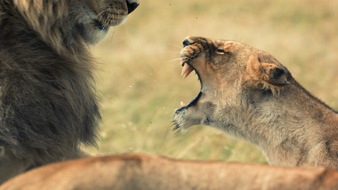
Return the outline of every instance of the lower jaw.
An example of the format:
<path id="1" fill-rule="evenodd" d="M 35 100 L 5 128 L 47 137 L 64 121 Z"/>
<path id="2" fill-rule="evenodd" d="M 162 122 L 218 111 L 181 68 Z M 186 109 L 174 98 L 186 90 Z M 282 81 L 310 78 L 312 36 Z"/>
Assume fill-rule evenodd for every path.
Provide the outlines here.
<path id="1" fill-rule="evenodd" d="M 110 21 L 110 26 L 117 26 L 122 24 L 127 20 L 127 16 L 126 16 L 124 17 L 123 17 L 119 19 L 115 20 L 111 22 Z"/>
<path id="2" fill-rule="evenodd" d="M 202 94 L 202 92 L 200 91 L 195 98 L 186 105 L 182 107 L 177 109 L 175 112 L 176 113 L 184 110 L 187 109 L 192 106 L 195 105 L 201 96 Z"/>

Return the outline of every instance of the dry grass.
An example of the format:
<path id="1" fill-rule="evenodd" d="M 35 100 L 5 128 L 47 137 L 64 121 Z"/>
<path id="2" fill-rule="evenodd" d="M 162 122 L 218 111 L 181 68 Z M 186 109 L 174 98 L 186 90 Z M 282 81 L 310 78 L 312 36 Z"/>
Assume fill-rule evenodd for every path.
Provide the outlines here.
<path id="1" fill-rule="evenodd" d="M 124 25 L 112 30 L 109 36 L 101 44 L 91 48 L 98 61 L 98 83 L 101 95 L 103 122 L 101 126 L 101 141 L 98 149 L 90 149 L 91 151 L 102 154 L 111 154 L 129 152 L 142 152 L 162 154 L 172 157 L 205 160 L 230 160 L 265 163 L 265 161 L 260 152 L 254 145 L 238 140 L 209 127 L 199 126 L 191 128 L 185 133 L 174 134 L 171 130 L 172 113 L 179 105 L 180 101 L 188 102 L 197 94 L 199 87 L 196 77 L 191 76 L 184 80 L 180 77 L 179 53 L 184 36 L 196 35 L 240 41 L 269 52 L 288 67 L 298 81 L 302 84 L 311 92 L 334 108 L 338 109 L 338 54 L 338 43 L 337 39 L 338 21 L 338 1 L 332 0 L 317 1 L 313 0 L 279 0 L 275 1 L 261 0 L 254 1 L 236 0 L 183 0 L 168 0 L 164 1 L 152 0 L 143 0 L 141 6 L 132 14 Z"/>

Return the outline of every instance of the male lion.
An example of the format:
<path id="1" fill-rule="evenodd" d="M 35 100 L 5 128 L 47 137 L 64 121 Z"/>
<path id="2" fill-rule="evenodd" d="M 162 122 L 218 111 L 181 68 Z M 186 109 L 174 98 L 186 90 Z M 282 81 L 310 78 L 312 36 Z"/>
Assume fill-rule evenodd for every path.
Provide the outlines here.
<path id="1" fill-rule="evenodd" d="M 232 163 L 200 161 L 178 160 L 168 158 L 155 155 L 135 154 L 120 155 L 99 157 L 93 157 L 77 160 L 67 161 L 48 165 L 27 172 L 12 179 L 0 186 L 0 190 L 77 190 L 182 190 L 244 190 L 248 189 L 253 190 L 279 190 L 302 189 L 310 190 L 329 189 L 336 190 L 338 187 L 338 171 L 322 167 L 318 168 L 305 168 L 301 167 L 293 168 L 243 163 Z"/>
<path id="2" fill-rule="evenodd" d="M 182 63 L 183 67 L 182 74 L 186 78 L 194 69 L 200 79 L 201 89 L 197 97 L 187 105 L 175 111 L 174 122 L 177 129 L 189 127 L 193 125 L 204 124 L 212 126 L 258 145 L 262 150 L 269 162 L 274 165 L 291 166 L 318 166 L 338 168 L 338 114 L 332 109 L 306 91 L 292 76 L 288 70 L 270 54 L 238 42 L 222 40 L 213 40 L 201 37 L 189 37 L 183 42 L 184 48 L 181 52 Z"/>
<path id="3" fill-rule="evenodd" d="M 28 169 L 52 162 L 79 157 L 82 153 L 79 149 L 80 144 L 94 145 L 96 136 L 98 122 L 100 117 L 94 86 L 92 59 L 86 45 L 96 43 L 106 34 L 110 26 L 116 26 L 123 22 L 126 18 L 138 5 L 138 0 L 0 0 L 0 169 L 0 183 L 13 176 Z"/>

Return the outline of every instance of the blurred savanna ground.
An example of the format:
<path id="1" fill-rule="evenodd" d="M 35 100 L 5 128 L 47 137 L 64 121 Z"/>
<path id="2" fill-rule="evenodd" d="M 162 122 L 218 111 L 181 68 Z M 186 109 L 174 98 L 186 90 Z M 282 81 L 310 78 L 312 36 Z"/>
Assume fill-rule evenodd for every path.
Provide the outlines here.
<path id="1" fill-rule="evenodd" d="M 334 108 L 338 109 L 338 1 L 334 0 L 251 0 L 142 0 L 140 6 L 134 13 L 130 15 L 126 23 L 116 28 L 111 29 L 109 36 L 101 43 L 91 48 L 97 62 L 97 83 L 101 97 L 101 104 L 103 119 L 100 132 L 101 138 L 97 149 L 89 149 L 92 153 L 105 154 L 113 154 L 131 152 L 140 152 L 160 154 L 176 158 L 202 160 L 221 160 L 266 163 L 261 153 L 254 145 L 232 137 L 210 127 L 204 126 L 193 127 L 182 133 L 174 133 L 171 127 L 174 110 L 179 107 L 181 101 L 188 103 L 197 93 L 200 87 L 197 77 L 193 75 L 183 80 L 180 75 L 181 68 L 179 58 L 182 41 L 187 35 L 195 35 L 223 39 L 230 39 L 246 43 L 270 53 L 286 66 L 297 80 L 313 94 Z"/>

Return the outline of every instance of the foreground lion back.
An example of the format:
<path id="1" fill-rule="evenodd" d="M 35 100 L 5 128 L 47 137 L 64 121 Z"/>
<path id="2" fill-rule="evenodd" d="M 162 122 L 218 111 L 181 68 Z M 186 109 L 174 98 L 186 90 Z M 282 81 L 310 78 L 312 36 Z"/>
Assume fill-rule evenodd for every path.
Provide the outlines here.
<path id="1" fill-rule="evenodd" d="M 278 190 L 299 189 L 338 189 L 338 171 L 321 168 L 290 168 L 266 166 L 267 165 L 233 163 L 213 162 L 187 161 L 170 159 L 163 157 L 152 155 L 132 154 L 130 155 L 121 155 L 91 158 L 54 164 L 33 170 L 19 176 L 9 181 L 0 187 L 1 190 L 59 189 L 65 190 L 80 189 L 85 190 L 90 189 L 101 190 L 105 189 L 124 190 L 166 190 L 189 189 L 201 190 L 210 189 L 274 189 Z"/>
<path id="2" fill-rule="evenodd" d="M 95 145 L 98 123 L 100 118 L 93 74 L 93 62 L 87 46 L 97 42 L 108 32 L 110 26 L 115 26 L 122 23 L 138 4 L 138 0 L 87 0 L 83 1 L 73 0 L 0 0 L 0 151 L 0 179 L 0 183 L 18 173 L 48 163 L 75 158 L 81 156 L 79 148 L 81 144 Z"/>

